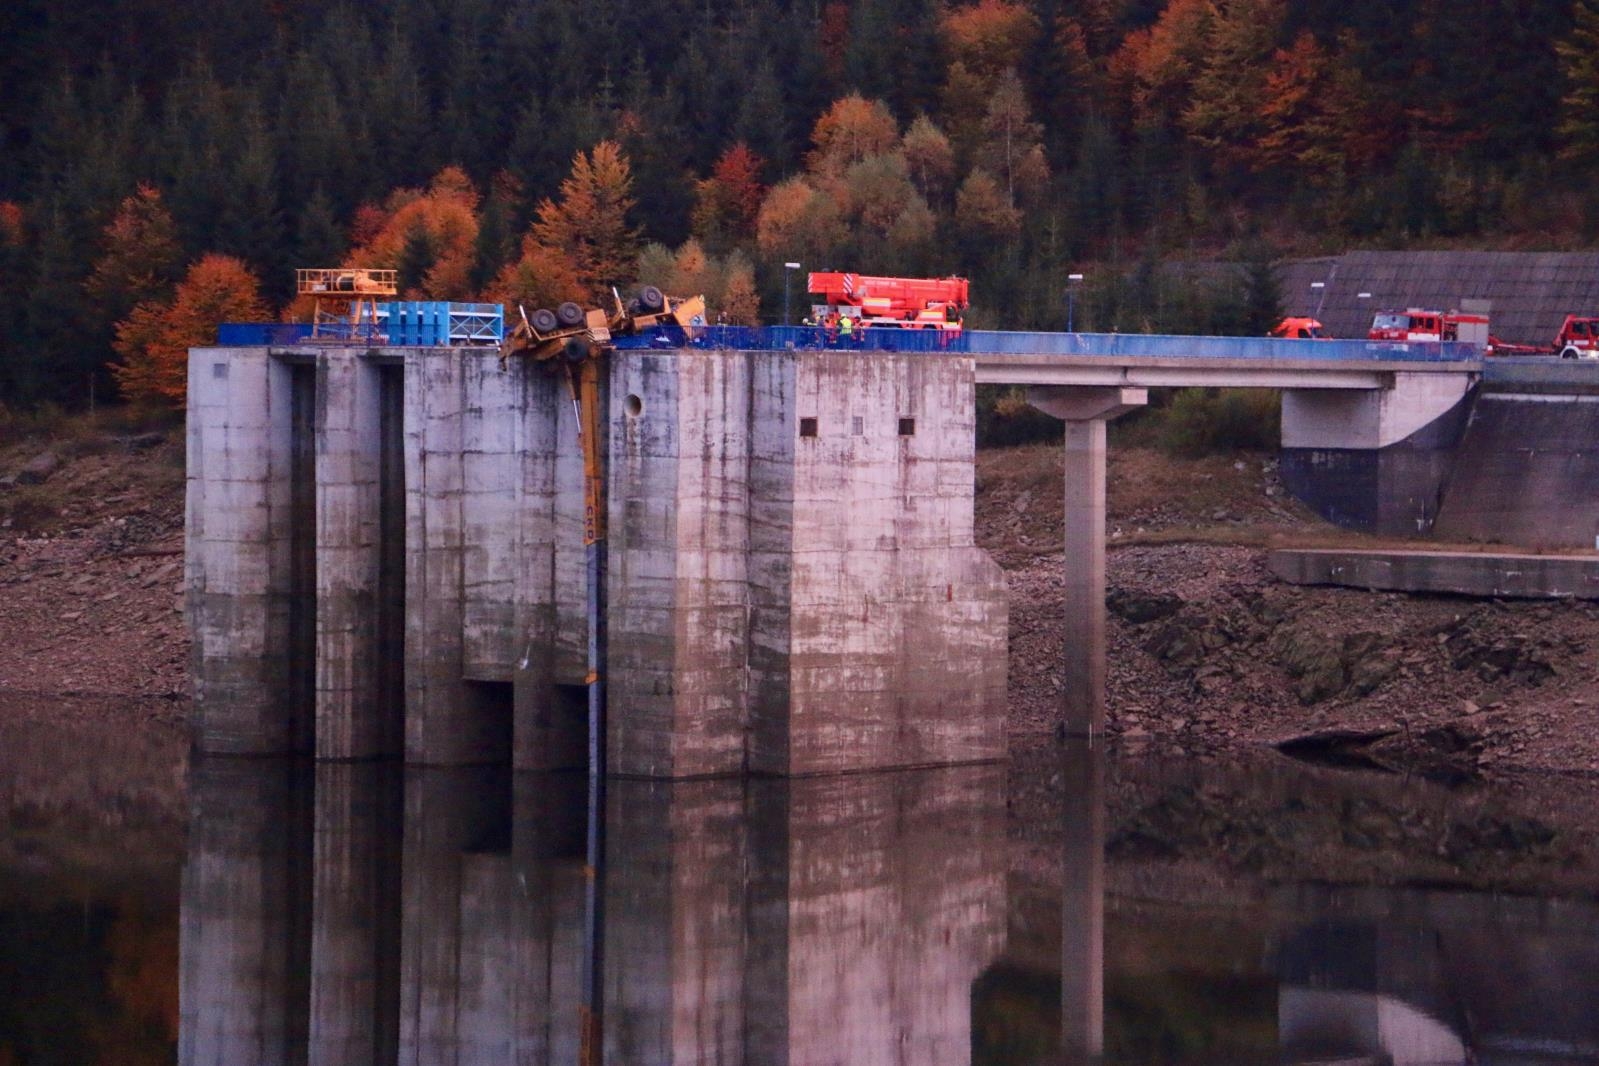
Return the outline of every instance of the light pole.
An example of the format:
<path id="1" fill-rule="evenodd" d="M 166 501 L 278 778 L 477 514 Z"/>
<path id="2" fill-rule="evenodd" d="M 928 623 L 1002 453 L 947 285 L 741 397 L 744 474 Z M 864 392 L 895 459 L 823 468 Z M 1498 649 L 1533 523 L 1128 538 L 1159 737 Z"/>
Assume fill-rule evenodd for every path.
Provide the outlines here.
<path id="1" fill-rule="evenodd" d="M 790 280 L 793 271 L 799 270 L 802 265 L 798 262 L 784 262 L 785 291 L 784 308 L 784 325 L 788 326 L 791 322 L 790 311 Z"/>
<path id="2" fill-rule="evenodd" d="M 1316 281 L 1310 283 L 1310 287 L 1317 292 L 1318 297 L 1315 311 L 1313 313 L 1312 317 L 1319 319 L 1324 304 L 1326 285 L 1325 281 Z"/>
<path id="3" fill-rule="evenodd" d="M 1068 316 L 1067 333 L 1074 333 L 1074 318 L 1075 286 L 1084 280 L 1084 275 L 1080 273 L 1072 273 L 1067 276 Z"/>

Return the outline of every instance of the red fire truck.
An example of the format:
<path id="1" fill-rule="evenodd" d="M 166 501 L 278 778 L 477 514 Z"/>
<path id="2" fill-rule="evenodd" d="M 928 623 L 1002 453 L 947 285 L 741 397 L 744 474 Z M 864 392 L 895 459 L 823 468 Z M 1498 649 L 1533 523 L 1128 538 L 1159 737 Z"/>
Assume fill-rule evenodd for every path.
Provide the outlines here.
<path id="1" fill-rule="evenodd" d="M 1599 317 L 1567 315 L 1552 344 L 1547 346 L 1525 345 L 1504 342 L 1495 337 L 1490 339 L 1488 354 L 1505 356 L 1556 355 L 1566 359 L 1599 359 Z"/>
<path id="2" fill-rule="evenodd" d="M 822 323 L 834 316 L 851 317 L 857 324 L 877 328 L 930 329 L 959 332 L 968 303 L 968 279 L 956 277 L 929 279 L 879 277 L 837 272 L 813 272 L 808 275 L 808 292 L 817 300 L 813 305 L 814 322 Z"/>
<path id="3" fill-rule="evenodd" d="M 1369 340 L 1423 342 L 1463 342 L 1486 346 L 1489 340 L 1489 317 L 1485 314 L 1455 311 L 1443 312 L 1411 308 L 1403 311 L 1380 311 L 1375 314 L 1368 336 Z"/>

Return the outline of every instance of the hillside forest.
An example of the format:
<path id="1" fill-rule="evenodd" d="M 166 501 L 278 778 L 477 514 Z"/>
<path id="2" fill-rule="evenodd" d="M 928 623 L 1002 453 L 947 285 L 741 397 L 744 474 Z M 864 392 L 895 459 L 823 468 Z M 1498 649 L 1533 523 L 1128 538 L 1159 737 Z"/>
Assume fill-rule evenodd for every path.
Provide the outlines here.
<path id="1" fill-rule="evenodd" d="M 295 266 L 394 267 L 407 298 L 549 303 L 643 282 L 706 296 L 732 322 L 778 321 L 784 311 L 784 265 L 906 275 L 962 274 L 973 278 L 972 326 L 1061 329 L 1068 274 L 1086 276 L 1074 297 L 1078 328 L 1210 333 L 1258 328 L 1262 301 L 1161 262 L 1223 258 L 1255 266 L 1227 276 L 1263 278 L 1273 257 L 1363 246 L 1581 247 L 1599 232 L 1599 0 L 1395 0 L 1377 5 L 1314 0 L 840 0 L 406 0 L 370 5 L 244 0 L 177 6 L 158 0 L 19 0 L 0 6 L 0 144 L 0 402 L 13 411 L 123 396 L 160 405 L 182 399 L 182 350 L 214 338 L 215 323 L 303 316 L 291 298 Z"/>

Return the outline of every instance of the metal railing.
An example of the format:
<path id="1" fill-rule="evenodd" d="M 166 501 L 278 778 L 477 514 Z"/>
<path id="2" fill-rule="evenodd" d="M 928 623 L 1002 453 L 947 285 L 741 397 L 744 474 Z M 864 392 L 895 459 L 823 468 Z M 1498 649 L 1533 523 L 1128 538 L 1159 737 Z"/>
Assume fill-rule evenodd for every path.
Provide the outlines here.
<path id="1" fill-rule="evenodd" d="M 1135 359 L 1164 358 L 1227 360 L 1308 360 L 1338 362 L 1473 362 L 1482 359 L 1481 349 L 1466 343 L 1415 342 L 1411 343 L 1358 340 L 1302 340 L 1270 338 L 992 331 L 953 332 L 936 330 L 864 328 L 847 335 L 817 327 L 666 326 L 616 340 L 617 347 L 627 349 L 708 348 L 746 350 L 791 350 L 888 351 L 981 355 L 1070 356 Z"/>

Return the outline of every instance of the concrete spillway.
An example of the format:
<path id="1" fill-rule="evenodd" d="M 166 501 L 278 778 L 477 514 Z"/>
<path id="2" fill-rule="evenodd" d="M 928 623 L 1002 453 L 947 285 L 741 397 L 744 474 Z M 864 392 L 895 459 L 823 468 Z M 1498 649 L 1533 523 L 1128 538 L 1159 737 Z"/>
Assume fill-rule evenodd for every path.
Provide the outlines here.
<path id="1" fill-rule="evenodd" d="M 636 351 L 613 356 L 609 386 L 611 768 L 620 773 L 665 777 L 751 772 L 793 774 L 993 759 L 1003 755 L 1007 610 L 1001 571 L 972 541 L 974 362 L 970 357 L 812 352 Z M 511 760 L 522 769 L 582 764 L 584 624 L 581 466 L 574 416 L 562 379 L 540 368 L 473 349 L 205 349 L 191 352 L 189 395 L 188 580 L 196 685 L 195 745 L 204 752 L 311 752 L 328 759 L 400 754 L 417 763 Z"/>

